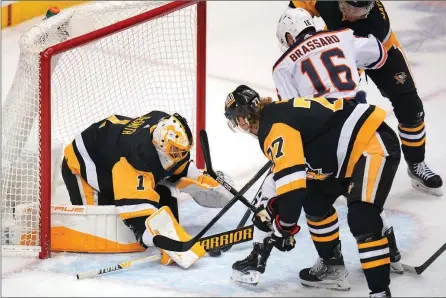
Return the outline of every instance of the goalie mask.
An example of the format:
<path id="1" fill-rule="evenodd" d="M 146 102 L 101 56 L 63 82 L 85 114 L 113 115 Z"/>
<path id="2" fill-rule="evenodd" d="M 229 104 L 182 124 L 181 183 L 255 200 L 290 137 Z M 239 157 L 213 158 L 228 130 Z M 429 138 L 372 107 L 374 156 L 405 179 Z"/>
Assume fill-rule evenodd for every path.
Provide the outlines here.
<path id="1" fill-rule="evenodd" d="M 244 132 L 249 133 L 249 128 L 247 131 L 246 127 L 241 127 L 238 120 L 241 116 L 247 124 L 251 126 L 254 120 L 254 115 L 256 112 L 256 108 L 260 101 L 260 97 L 258 93 L 254 90 L 244 85 L 240 85 L 232 92 L 228 94 L 225 104 L 225 116 L 227 120 L 228 125 L 235 133 L 237 128 Z"/>
<path id="2" fill-rule="evenodd" d="M 162 118 L 158 123 L 152 134 L 152 141 L 157 151 L 161 163 L 164 169 L 167 170 L 177 163 L 185 158 L 193 145 L 193 136 L 185 118 L 176 113 L 172 115 Z"/>

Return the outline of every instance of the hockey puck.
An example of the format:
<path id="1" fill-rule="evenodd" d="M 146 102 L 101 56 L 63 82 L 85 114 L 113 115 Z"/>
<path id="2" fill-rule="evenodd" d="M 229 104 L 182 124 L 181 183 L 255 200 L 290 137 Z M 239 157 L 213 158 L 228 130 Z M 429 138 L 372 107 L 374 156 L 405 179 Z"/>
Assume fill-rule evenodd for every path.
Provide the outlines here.
<path id="1" fill-rule="evenodd" d="M 211 250 L 213 251 L 208 251 L 209 256 L 212 257 L 217 257 L 221 256 L 222 252 L 221 250 Z"/>

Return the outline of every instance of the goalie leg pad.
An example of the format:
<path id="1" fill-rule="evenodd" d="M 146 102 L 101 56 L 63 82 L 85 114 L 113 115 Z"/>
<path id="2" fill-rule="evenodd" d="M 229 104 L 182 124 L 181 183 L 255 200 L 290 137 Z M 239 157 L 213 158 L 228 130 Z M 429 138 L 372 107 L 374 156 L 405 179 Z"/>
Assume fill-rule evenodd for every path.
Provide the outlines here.
<path id="1" fill-rule="evenodd" d="M 191 239 L 191 237 L 177 221 L 171 211 L 167 206 L 164 206 L 150 216 L 146 221 L 146 226 L 148 230 L 152 235 L 156 235 L 160 234 L 176 240 L 187 241 Z M 161 250 L 164 252 L 178 264 L 184 268 L 188 268 L 202 257 L 204 256 L 206 252 L 202 246 L 197 242 L 191 249 L 185 252 L 177 252 L 165 250 Z"/>

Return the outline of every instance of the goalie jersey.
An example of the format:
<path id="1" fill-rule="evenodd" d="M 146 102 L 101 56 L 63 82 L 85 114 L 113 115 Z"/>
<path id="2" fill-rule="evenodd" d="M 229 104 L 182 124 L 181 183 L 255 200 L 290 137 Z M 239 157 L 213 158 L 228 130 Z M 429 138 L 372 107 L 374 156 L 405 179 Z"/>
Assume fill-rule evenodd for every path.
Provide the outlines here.
<path id="1" fill-rule="evenodd" d="M 258 135 L 259 144 L 266 157 L 273 162 L 273 178 L 276 183 L 276 191 L 278 198 L 292 201 L 294 206 L 300 210 L 306 195 L 306 180 L 324 180 L 330 177 L 342 179 L 351 177 L 354 167 L 377 129 L 381 126 L 386 116 L 386 112 L 376 106 L 365 104 L 357 104 L 353 100 L 320 98 L 296 98 L 288 100 L 277 101 L 265 106 L 260 117 Z M 286 222 L 292 222 L 292 219 L 281 218 Z"/>
<path id="2" fill-rule="evenodd" d="M 145 229 L 145 219 L 158 209 L 160 200 L 160 195 L 155 188 L 158 183 L 166 179 L 178 179 L 186 175 L 190 162 L 189 152 L 184 158 L 171 168 L 166 171 L 161 164 L 155 147 L 152 142 L 152 132 L 160 119 L 170 115 L 160 111 L 153 111 L 137 118 L 114 115 L 93 124 L 75 137 L 74 141 L 65 148 L 64 153 L 65 161 L 72 174 L 82 177 L 79 187 L 83 187 L 87 205 L 116 205 L 119 215 L 135 234 L 139 241 Z"/>
<path id="3" fill-rule="evenodd" d="M 297 97 L 318 97 L 322 96 L 335 98 L 342 97 L 354 97 L 357 91 L 360 79 L 357 68 L 374 69 L 380 68 L 385 62 L 387 58 L 387 53 L 380 41 L 371 35 L 365 38 L 354 36 L 353 31 L 348 28 L 335 31 L 320 31 L 304 39 L 298 39 L 280 58 L 273 67 L 273 78 L 280 99 L 287 99 Z"/>

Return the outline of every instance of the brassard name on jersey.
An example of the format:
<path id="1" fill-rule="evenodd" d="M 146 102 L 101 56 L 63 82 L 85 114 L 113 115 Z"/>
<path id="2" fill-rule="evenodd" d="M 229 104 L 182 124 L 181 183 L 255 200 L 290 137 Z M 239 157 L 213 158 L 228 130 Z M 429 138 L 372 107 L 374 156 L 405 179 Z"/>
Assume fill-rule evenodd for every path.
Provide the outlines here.
<path id="1" fill-rule="evenodd" d="M 333 35 L 323 36 L 310 38 L 310 40 L 304 42 L 295 48 L 289 56 L 292 60 L 294 62 L 300 58 L 304 55 L 311 52 L 313 50 L 321 48 L 321 47 L 337 43 L 341 42 L 340 41 L 340 40 L 334 33 Z"/>

